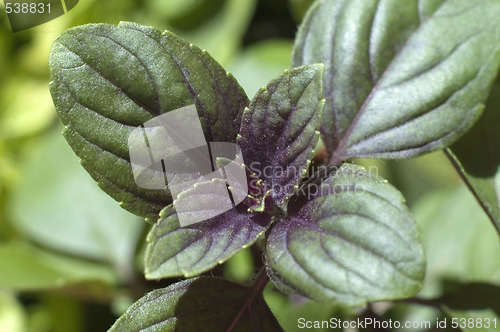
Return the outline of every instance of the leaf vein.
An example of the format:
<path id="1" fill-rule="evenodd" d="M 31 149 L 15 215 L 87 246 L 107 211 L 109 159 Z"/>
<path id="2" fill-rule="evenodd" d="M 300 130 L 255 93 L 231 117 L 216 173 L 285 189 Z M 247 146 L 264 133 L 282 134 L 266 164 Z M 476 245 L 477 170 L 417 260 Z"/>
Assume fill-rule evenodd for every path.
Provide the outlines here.
<path id="1" fill-rule="evenodd" d="M 106 77 L 95 68 L 87 61 L 82 58 L 81 55 L 78 54 L 74 51 L 70 49 L 67 45 L 61 44 L 64 47 L 70 52 L 72 53 L 80 59 L 85 65 L 99 76 L 101 77 L 112 85 L 115 89 L 121 93 L 130 100 L 135 103 L 135 104 L 149 113 L 153 116 L 157 115 L 147 106 L 140 101 L 134 98 L 125 91 L 115 84 L 113 81 Z M 69 70 L 69 67 L 68 69 L 65 70 Z M 63 70 L 65 69 L 64 67 Z"/>
<path id="2" fill-rule="evenodd" d="M 157 84 L 155 80 L 153 79 L 151 71 L 149 70 L 147 66 L 141 58 L 124 45 L 116 40 L 108 36 L 91 33 L 93 35 L 107 39 L 115 43 L 119 46 L 126 50 L 129 53 L 135 58 L 136 58 L 144 69 L 147 75 L 148 79 L 153 87 L 155 95 L 155 101 L 158 107 L 159 111 L 160 114 L 164 113 L 163 112 L 159 97 L 159 89 Z"/>
<path id="3" fill-rule="evenodd" d="M 380 78 L 371 90 L 368 96 L 365 100 L 353 119 L 350 124 L 342 138 L 340 140 L 336 150 L 333 154 L 332 159 L 332 163 L 336 164 L 348 157 L 345 155 L 347 146 L 346 147 L 347 141 L 357 123 L 364 112 L 377 91 L 379 90 L 381 84 L 386 76 L 391 70 L 394 65 L 399 58 L 414 35 L 416 35 L 422 28 L 426 24 L 422 24 L 410 35 L 398 52 L 391 61 L 389 65 Z M 432 14 L 431 18 L 435 15 L 437 11 L 441 8 L 446 1 Z M 332 77 L 333 80 L 333 74 Z"/>

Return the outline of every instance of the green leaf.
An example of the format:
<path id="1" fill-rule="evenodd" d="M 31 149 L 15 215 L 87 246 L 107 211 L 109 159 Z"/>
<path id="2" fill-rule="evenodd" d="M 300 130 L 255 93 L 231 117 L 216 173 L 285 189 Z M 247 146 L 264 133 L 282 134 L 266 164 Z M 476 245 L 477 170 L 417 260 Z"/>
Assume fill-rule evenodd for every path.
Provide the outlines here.
<path id="1" fill-rule="evenodd" d="M 54 113 L 51 99 L 47 94 L 46 80 L 34 80 L 28 77 L 17 77 L 9 81 L 9 85 L 2 89 L 1 98 L 2 102 L 0 116 L 0 139 L 7 140 L 30 135 L 38 132 L 44 129 L 50 125 L 54 118 Z M 30 98 L 26 98 L 29 94 Z"/>
<path id="2" fill-rule="evenodd" d="M 451 190 L 441 190 L 430 193 L 417 202 L 412 209 L 412 213 L 419 224 L 422 234 L 422 240 L 427 257 L 427 268 L 424 286 L 419 295 L 428 298 L 433 298 L 441 296 L 443 292 L 442 279 L 455 280 L 462 282 L 500 283 L 500 250 L 498 238 L 492 225 L 465 186 L 462 186 Z"/>
<path id="3" fill-rule="evenodd" d="M 202 10 L 198 12 L 203 19 L 196 20 L 196 29 L 185 30 L 177 30 L 184 38 L 204 49 L 209 50 L 213 57 L 223 65 L 227 63 L 235 54 L 240 46 L 254 14 L 258 1 L 256 0 L 248 0 L 244 1 L 236 0 L 205 0 L 201 1 L 197 0 L 195 6 Z M 218 11 L 209 17 L 208 12 L 201 7 L 203 2 L 211 6 L 218 1 L 221 6 Z M 177 22 L 185 21 L 185 18 L 178 17 Z M 164 20 L 158 23 L 163 24 Z M 169 25 L 170 21 L 165 23 Z M 163 3 L 166 1 L 159 0 Z"/>
<path id="4" fill-rule="evenodd" d="M 30 315 L 29 320 L 29 326 L 28 331 L 40 331 L 38 332 L 60 331 L 85 332 L 86 326 L 86 321 L 87 306 L 84 304 L 91 301 L 83 301 L 75 296 L 67 296 L 73 293 L 60 295 L 55 292 L 57 294 L 43 294 L 39 302 L 37 301 L 35 305 L 28 307 Z M 97 319 L 92 321 L 92 329 L 103 331 L 110 326 L 109 321 Z M 87 298 L 89 294 L 83 290 L 72 290 L 78 292 Z M 109 301 L 109 297 L 102 299 L 96 299 L 99 301 Z"/>
<path id="5" fill-rule="evenodd" d="M 453 145 L 446 153 L 459 173 L 467 184 L 486 213 L 493 223 L 500 236 L 500 145 L 497 143 L 500 142 L 500 76 L 499 76 L 492 89 L 483 114 L 479 120 L 472 129 Z"/>
<path id="6" fill-rule="evenodd" d="M 500 316 L 500 303 L 498 300 L 500 297 L 500 287 L 492 284 L 480 283 L 470 283 L 466 284 L 456 285 L 453 290 L 442 297 L 433 301 L 441 305 L 445 305 L 448 309 L 464 311 L 471 310 L 480 310 L 491 309 L 495 312 L 497 316 Z"/>
<path id="7" fill-rule="evenodd" d="M 130 162 L 127 140 L 133 130 L 152 118 L 169 111 L 194 103 L 201 119 L 206 141 L 234 142 L 240 125 L 241 114 L 248 101 L 244 92 L 233 77 L 225 72 L 223 68 L 205 52 L 168 32 L 161 33 L 153 28 L 131 23 L 120 23 L 119 27 L 103 24 L 90 24 L 68 30 L 55 40 L 50 54 L 51 82 L 51 93 L 57 110 L 65 126 L 64 135 L 75 152 L 82 160 L 82 164 L 104 191 L 118 201 L 122 207 L 138 215 L 156 219 L 158 213 L 171 202 L 170 192 L 138 188 L 134 180 Z"/>
<path id="8" fill-rule="evenodd" d="M 168 23 L 174 27 L 184 31 L 194 30 L 198 27 L 201 26 L 215 16 L 223 8 L 225 0 L 202 0 L 192 1 L 188 0 L 183 2 L 173 2 L 173 6 L 167 2 L 164 6 L 169 7 L 173 7 L 174 11 L 173 13 L 168 13 L 169 17 Z M 175 9 L 177 9 L 177 13 L 175 13 Z"/>
<path id="9" fill-rule="evenodd" d="M 258 92 L 244 112 L 238 142 L 247 165 L 266 185 L 264 192 L 271 190 L 276 204 L 280 205 L 294 193 L 299 182 L 305 175 L 319 138 L 319 128 L 324 105 L 322 98 L 322 76 L 324 65 L 316 64 L 297 68 L 287 71 L 273 79 L 267 86 Z"/>
<path id="10" fill-rule="evenodd" d="M 14 221 L 13 226 L 23 234 L 41 245 L 66 253 L 107 262 L 113 265 L 124 281 L 134 273 L 131 266 L 137 244 L 145 224 L 140 219 L 116 206 L 113 200 L 101 191 L 80 166 L 77 159 L 57 130 L 49 134 L 38 139 L 37 149 L 24 161 L 23 178 L 12 190 L 9 202 L 11 216 Z"/>
<path id="11" fill-rule="evenodd" d="M 348 308 L 329 303 L 324 303 L 312 301 L 308 301 L 303 298 L 297 297 L 291 297 L 280 292 L 276 288 L 270 285 L 264 289 L 264 298 L 278 321 L 284 330 L 288 332 L 298 332 L 306 330 L 299 322 L 306 320 L 313 321 L 327 321 L 334 317 L 341 320 L 347 320 L 359 314 L 358 308 Z M 321 328 L 310 329 L 311 331 L 320 332 L 327 332 L 334 331 L 333 327 L 321 325 Z"/>
<path id="12" fill-rule="evenodd" d="M 208 50 L 213 57 L 224 66 L 231 60 L 240 47 L 244 38 L 255 11 L 257 0 L 242 1 L 238 0 L 189 0 L 177 1 L 149 0 L 141 5 L 141 10 L 137 14 L 136 5 L 130 2 L 134 9 L 132 13 L 118 13 L 117 17 L 127 17 L 133 13 L 138 22 L 146 22 L 151 25 L 162 26 L 203 49 Z"/>
<path id="13" fill-rule="evenodd" d="M 296 293 L 314 300 L 356 306 L 363 305 L 368 302 L 408 297 L 416 293 L 422 285 L 425 269 L 425 258 L 420 239 L 420 234 L 415 222 L 404 204 L 402 195 L 385 181 L 367 172 L 361 167 L 344 163 L 340 168 L 329 168 L 329 176 L 320 183 L 316 182 L 311 183 L 306 194 L 310 199 L 286 219 L 274 224 L 270 230 L 266 242 L 266 262 L 271 278 L 279 289 L 287 293 Z"/>
<path id="14" fill-rule="evenodd" d="M 122 331 L 176 331 L 180 332 L 203 331 L 282 331 L 272 314 L 259 293 L 255 293 L 254 289 L 242 286 L 223 279 L 208 277 L 199 277 L 180 282 L 163 289 L 158 289 L 146 295 L 129 308 L 125 314 L 112 326 L 109 332 Z"/>
<path id="15" fill-rule="evenodd" d="M 288 0 L 289 5 L 292 15 L 296 22 L 300 23 L 301 22 L 309 7 L 313 4 L 314 0 Z"/>
<path id="16" fill-rule="evenodd" d="M 27 331 L 26 320 L 26 314 L 21 303 L 16 299 L 14 295 L 1 291 L 0 292 L 0 331 L 18 332 L 22 332 Z"/>
<path id="17" fill-rule="evenodd" d="M 145 257 L 145 274 L 147 279 L 155 279 L 179 276 L 189 277 L 198 275 L 224 262 L 240 250 L 253 244 L 265 230 L 270 220 L 269 215 L 257 213 L 251 214 L 233 209 L 203 222 L 184 227 L 180 227 L 177 215 L 173 212 L 171 207 L 162 212 L 164 215 L 152 229 L 148 236 L 148 244 Z M 204 207 L 200 208 L 202 212 Z"/>
<path id="18" fill-rule="evenodd" d="M 324 90 L 327 102 L 322 127 L 325 142 L 334 163 L 353 157 L 372 157 L 395 158 L 409 157 L 446 147 L 467 131 L 480 115 L 489 90 L 500 63 L 500 2 L 493 0 L 474 2 L 467 0 L 404 1 L 394 0 L 381 1 L 373 0 L 322 0 L 312 6 L 300 29 L 296 40 L 292 62 L 294 66 L 320 62 L 325 63 Z"/>
<path id="19" fill-rule="evenodd" d="M 104 265 L 59 255 L 35 248 L 22 243 L 12 242 L 5 242 L 0 245 L 0 283 L 0 288 L 8 288 L 18 290 L 34 290 L 63 287 L 85 282 L 98 282 L 108 284 L 113 284 L 117 283 L 117 279 L 112 269 Z"/>
<path id="20" fill-rule="evenodd" d="M 244 283 L 251 279 L 254 274 L 255 266 L 254 257 L 253 259 L 251 248 L 246 248 L 241 250 L 236 254 L 229 260 L 228 260 L 224 266 L 224 277 L 235 282 Z"/>
<path id="21" fill-rule="evenodd" d="M 288 68 L 290 64 L 293 41 L 286 39 L 268 39 L 251 44 L 245 48 L 235 60 L 230 63 L 229 70 L 238 78 L 246 92 L 250 96 L 254 96 L 263 85 L 264 82 L 268 82 Z"/>

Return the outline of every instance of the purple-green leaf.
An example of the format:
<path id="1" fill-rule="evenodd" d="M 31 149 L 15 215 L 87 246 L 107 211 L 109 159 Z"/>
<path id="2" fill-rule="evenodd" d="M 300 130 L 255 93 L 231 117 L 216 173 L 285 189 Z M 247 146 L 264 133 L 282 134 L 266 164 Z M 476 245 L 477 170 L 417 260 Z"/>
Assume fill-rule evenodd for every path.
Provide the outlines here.
<path id="1" fill-rule="evenodd" d="M 103 190 L 120 203 L 122 207 L 136 214 L 156 219 L 159 212 L 172 201 L 169 191 L 143 189 L 136 185 L 132 172 L 127 141 L 130 134 L 136 127 L 159 115 L 195 103 L 207 141 L 235 142 L 240 125 L 242 111 L 249 101 L 240 85 L 210 55 L 169 32 L 162 32 L 150 27 L 124 22 L 116 26 L 105 24 L 90 24 L 69 29 L 56 39 L 50 52 L 51 84 L 51 93 L 57 110 L 65 126 L 64 135 L 75 152 L 81 159 L 82 164 Z"/>
<path id="2" fill-rule="evenodd" d="M 270 230 L 266 242 L 266 262 L 271 279 L 280 290 L 289 293 L 296 293 L 318 301 L 331 302 L 353 306 L 363 305 L 368 302 L 408 297 L 416 293 L 421 287 L 425 270 L 425 258 L 420 240 L 420 234 L 415 222 L 404 204 L 402 195 L 385 181 L 355 165 L 344 164 L 339 168 L 329 168 L 328 176 L 322 181 L 312 181 L 302 195 L 309 195 L 310 200 L 305 203 L 297 200 L 294 211 L 288 218 L 274 224 Z"/>
<path id="3" fill-rule="evenodd" d="M 210 277 L 201 277 L 182 281 L 165 288 L 155 290 L 147 294 L 131 306 L 116 322 L 108 332 L 170 331 L 185 332 L 197 331 L 266 332 L 278 332 L 282 330 L 272 313 L 259 292 L 260 285 L 252 285 L 252 287 L 245 287 L 223 279 Z"/>
<path id="4" fill-rule="evenodd" d="M 331 162 L 335 164 L 352 157 L 404 158 L 418 155 L 448 146 L 465 133 L 479 116 L 500 63 L 500 2 L 495 0 L 474 1 L 466 0 L 431 1 L 427 0 L 319 0 L 311 7 L 301 26 L 296 39 L 292 63 L 296 66 L 321 62 L 325 64 L 324 89 L 326 104 L 321 131 L 328 150 L 331 155 Z"/>
<path id="5" fill-rule="evenodd" d="M 287 71 L 273 79 L 267 86 L 258 92 L 244 112 L 240 131 L 237 142 L 242 151 L 244 160 L 251 171 L 258 177 L 264 181 L 266 191 L 272 190 L 272 195 L 276 204 L 280 205 L 293 194 L 299 182 L 305 175 L 319 138 L 319 129 L 324 103 L 322 96 L 322 81 L 323 65 L 317 64 L 297 68 Z"/>
<path id="6" fill-rule="evenodd" d="M 205 221 L 184 227 L 180 227 L 177 215 L 170 206 L 161 213 L 162 217 L 149 233 L 145 259 L 145 274 L 147 279 L 156 279 L 180 276 L 191 277 L 207 271 L 219 264 L 224 262 L 240 250 L 253 244 L 266 229 L 270 221 L 270 217 L 263 213 L 247 213 L 242 202 L 242 206 L 237 207 Z M 206 209 L 206 206 L 200 207 L 193 206 L 193 213 L 202 213 L 201 209 Z M 219 208 L 212 204 L 213 209 Z"/>

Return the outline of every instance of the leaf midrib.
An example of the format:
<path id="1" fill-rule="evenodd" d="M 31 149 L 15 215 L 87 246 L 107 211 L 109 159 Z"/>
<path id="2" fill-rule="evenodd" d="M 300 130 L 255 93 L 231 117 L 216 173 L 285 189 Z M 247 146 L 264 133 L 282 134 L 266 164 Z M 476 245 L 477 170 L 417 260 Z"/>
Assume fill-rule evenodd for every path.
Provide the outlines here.
<path id="1" fill-rule="evenodd" d="M 343 161 L 347 156 L 345 155 L 347 142 L 351 134 L 358 122 L 362 114 L 364 113 L 370 102 L 379 89 L 381 84 L 389 73 L 409 43 L 418 32 L 435 16 L 447 1 L 444 1 L 426 21 L 422 22 L 410 35 L 394 57 L 380 78 L 374 86 L 356 114 L 345 133 L 339 142 L 331 158 L 330 163 L 337 164 Z M 370 41 L 373 34 L 373 24 L 370 30 Z"/>

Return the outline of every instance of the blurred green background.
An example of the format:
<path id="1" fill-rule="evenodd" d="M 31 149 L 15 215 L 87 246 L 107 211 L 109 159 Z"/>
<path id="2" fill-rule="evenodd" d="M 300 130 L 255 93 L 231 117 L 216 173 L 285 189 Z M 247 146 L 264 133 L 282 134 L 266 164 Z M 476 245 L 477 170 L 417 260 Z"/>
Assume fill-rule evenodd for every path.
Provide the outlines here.
<path id="1" fill-rule="evenodd" d="M 127 307 L 146 292 L 176 281 L 146 282 L 142 276 L 142 256 L 145 238 L 149 225 L 125 211 L 100 190 L 83 168 L 61 135 L 62 126 L 56 115 L 49 93 L 48 55 L 52 41 L 67 28 L 85 23 L 102 22 L 116 24 L 123 19 L 170 30 L 207 51 L 237 78 L 250 97 L 274 76 L 289 66 L 293 40 L 298 23 L 312 0 L 80 0 L 79 4 L 65 15 L 43 25 L 13 34 L 2 6 L 0 12 L 0 331 L 57 331 L 106 331 Z M 429 258 L 425 287 L 418 296 L 429 298 L 438 296 L 453 282 L 482 281 L 500 284 L 500 255 L 498 238 L 491 224 L 441 151 L 417 159 L 396 161 L 357 160 L 387 179 L 401 190 L 423 231 L 423 240 Z M 296 319 L 319 320 L 334 317 L 345 319 L 361 311 L 309 302 L 299 297 L 281 295 L 269 284 L 264 296 L 286 331 L 299 331 Z M 208 273 L 247 283 L 262 265 L 258 247 L 242 251 L 225 264 Z M 429 319 L 433 321 L 441 315 L 437 310 L 412 304 L 379 303 L 372 309 L 384 319 L 411 320 Z"/>

